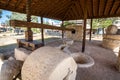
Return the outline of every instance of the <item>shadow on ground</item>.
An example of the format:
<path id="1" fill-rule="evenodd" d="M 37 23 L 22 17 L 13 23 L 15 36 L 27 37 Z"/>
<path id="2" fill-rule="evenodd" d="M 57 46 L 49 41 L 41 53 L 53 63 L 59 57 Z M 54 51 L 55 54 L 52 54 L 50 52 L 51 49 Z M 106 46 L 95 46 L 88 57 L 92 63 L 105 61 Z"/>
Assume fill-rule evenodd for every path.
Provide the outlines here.
<path id="1" fill-rule="evenodd" d="M 7 54 L 9 52 L 14 52 L 14 50 L 17 46 L 17 43 L 13 44 L 12 44 L 1 46 L 0 47 L 0 53 L 3 53 Z M 61 38 L 51 37 L 51 38 L 47 38 L 45 39 L 45 43 L 52 42 Z M 39 41 L 41 42 L 41 39 L 36 40 Z"/>

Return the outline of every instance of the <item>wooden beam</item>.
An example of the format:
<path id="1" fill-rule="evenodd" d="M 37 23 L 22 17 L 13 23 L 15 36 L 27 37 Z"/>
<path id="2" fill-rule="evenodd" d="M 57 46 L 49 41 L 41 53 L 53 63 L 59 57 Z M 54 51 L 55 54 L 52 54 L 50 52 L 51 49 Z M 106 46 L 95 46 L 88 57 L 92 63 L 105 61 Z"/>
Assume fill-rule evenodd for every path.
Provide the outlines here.
<path id="1" fill-rule="evenodd" d="M 43 45 L 44 45 L 44 30 L 45 29 L 41 28 L 41 37 Z M 43 24 L 43 17 L 41 17 L 41 24 Z"/>
<path id="2" fill-rule="evenodd" d="M 82 47 L 82 52 L 86 51 L 85 50 L 86 37 L 86 28 L 87 16 L 87 1 L 88 0 L 84 1 L 84 24 L 83 29 L 84 27 L 83 34 Z"/>
<path id="3" fill-rule="evenodd" d="M 29 22 L 17 20 L 10 20 L 10 25 L 16 27 L 26 27 L 33 28 L 37 28 L 50 29 L 62 30 L 73 31 L 74 29 L 67 28 L 63 28 L 55 26 L 45 24 L 41 24 L 37 23 Z"/>
<path id="4" fill-rule="evenodd" d="M 91 41 L 92 31 L 92 23 L 93 19 L 91 19 L 90 28 L 90 32 L 89 41 Z"/>

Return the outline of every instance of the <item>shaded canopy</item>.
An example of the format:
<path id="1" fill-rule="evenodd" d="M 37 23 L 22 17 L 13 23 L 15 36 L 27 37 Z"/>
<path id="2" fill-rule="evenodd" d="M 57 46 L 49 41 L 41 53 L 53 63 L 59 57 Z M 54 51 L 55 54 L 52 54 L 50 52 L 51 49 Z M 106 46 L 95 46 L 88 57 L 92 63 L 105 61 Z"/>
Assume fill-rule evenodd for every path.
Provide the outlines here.
<path id="1" fill-rule="evenodd" d="M 40 16 L 53 19 L 62 20 L 72 20 L 83 19 L 84 15 L 84 1 L 86 1 L 86 0 L 30 0 L 32 1 L 31 6 L 31 14 L 33 15 Z M 120 15 L 120 0 L 87 0 L 87 4 L 86 2 L 87 10 L 87 18 L 97 18 L 114 17 L 119 17 Z M 22 13 L 26 13 L 26 0 L 0 0 L 0 9 L 8 10 Z"/>

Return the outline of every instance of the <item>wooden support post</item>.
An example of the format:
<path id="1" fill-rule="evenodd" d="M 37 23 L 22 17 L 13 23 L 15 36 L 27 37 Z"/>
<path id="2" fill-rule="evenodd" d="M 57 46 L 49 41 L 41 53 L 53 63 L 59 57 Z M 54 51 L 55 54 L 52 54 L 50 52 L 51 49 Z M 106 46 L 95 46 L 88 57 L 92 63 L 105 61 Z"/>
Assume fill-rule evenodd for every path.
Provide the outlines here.
<path id="1" fill-rule="evenodd" d="M 44 46 L 44 30 L 45 29 L 41 28 L 41 35 L 42 43 Z M 41 17 L 41 24 L 43 24 L 43 17 Z"/>
<path id="2" fill-rule="evenodd" d="M 91 19 L 90 30 L 89 42 L 90 40 L 91 42 L 92 30 L 92 23 L 93 19 Z"/>
<path id="3" fill-rule="evenodd" d="M 84 28 L 83 33 L 82 47 L 82 52 L 86 51 L 85 50 L 86 37 L 86 27 L 87 15 L 87 1 L 88 0 L 84 1 L 84 23 L 83 30 Z"/>
<path id="4" fill-rule="evenodd" d="M 26 10 L 27 18 L 27 22 L 31 22 L 31 10 L 30 12 L 31 6 L 31 0 L 26 0 Z M 25 40 L 28 41 L 33 41 L 33 34 L 30 27 L 27 27 L 27 31 L 25 31 Z"/>
<path id="5" fill-rule="evenodd" d="M 62 30 L 62 40 L 64 37 L 64 30 Z M 64 22 L 62 21 L 61 27 L 64 27 L 64 24 L 63 26 Z"/>

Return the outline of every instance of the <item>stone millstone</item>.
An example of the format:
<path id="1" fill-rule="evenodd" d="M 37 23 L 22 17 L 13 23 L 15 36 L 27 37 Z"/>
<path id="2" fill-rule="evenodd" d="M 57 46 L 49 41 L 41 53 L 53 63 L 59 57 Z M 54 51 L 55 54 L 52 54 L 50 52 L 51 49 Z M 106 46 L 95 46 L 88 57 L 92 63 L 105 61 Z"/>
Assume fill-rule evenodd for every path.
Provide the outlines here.
<path id="1" fill-rule="evenodd" d="M 117 26 L 113 25 L 112 25 L 108 26 L 108 28 L 106 30 L 106 34 L 116 34 L 118 30 Z"/>
<path id="2" fill-rule="evenodd" d="M 25 61 L 22 68 L 22 80 L 75 80 L 76 74 L 77 65 L 74 60 L 70 55 L 66 54 L 58 49 L 57 49 L 53 47 L 43 47 L 41 48 L 40 48 L 32 52 L 33 53 L 29 55 Z"/>

